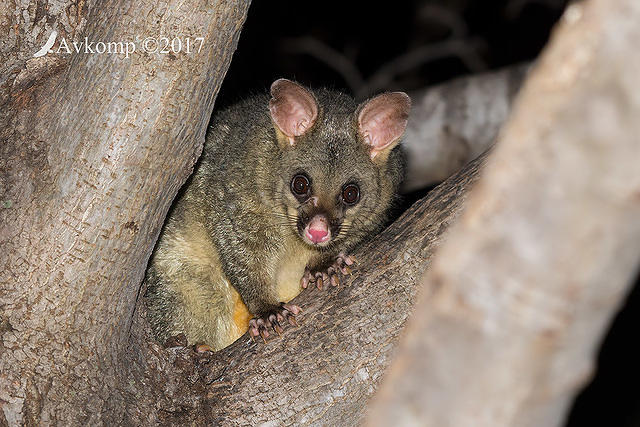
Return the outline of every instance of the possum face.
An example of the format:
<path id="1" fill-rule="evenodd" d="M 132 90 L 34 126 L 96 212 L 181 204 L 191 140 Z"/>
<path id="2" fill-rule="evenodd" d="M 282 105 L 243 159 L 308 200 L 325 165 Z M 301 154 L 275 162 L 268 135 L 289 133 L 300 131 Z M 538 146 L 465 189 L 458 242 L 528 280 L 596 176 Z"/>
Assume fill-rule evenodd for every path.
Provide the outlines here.
<path id="1" fill-rule="evenodd" d="M 306 165 L 291 173 L 289 189 L 290 196 L 286 197 L 286 208 L 289 216 L 295 217 L 296 231 L 302 240 L 309 245 L 320 247 L 325 247 L 356 234 L 352 233 L 354 221 L 362 214 L 363 208 L 367 202 L 377 198 L 378 192 L 372 192 L 368 194 L 362 189 L 363 177 L 356 174 L 328 174 L 323 168 Z M 365 223 L 362 217 L 356 224 Z"/>
<path id="2" fill-rule="evenodd" d="M 319 248 L 331 247 L 346 242 L 356 242 L 377 229 L 384 220 L 400 178 L 400 153 L 394 149 L 405 129 L 410 105 L 409 97 L 403 93 L 388 93 L 380 95 L 358 106 L 345 95 L 327 91 L 318 92 L 316 97 L 306 89 L 293 82 L 281 79 L 272 84 L 269 109 L 282 153 L 278 173 L 277 198 L 281 203 L 288 224 L 307 245 Z"/>

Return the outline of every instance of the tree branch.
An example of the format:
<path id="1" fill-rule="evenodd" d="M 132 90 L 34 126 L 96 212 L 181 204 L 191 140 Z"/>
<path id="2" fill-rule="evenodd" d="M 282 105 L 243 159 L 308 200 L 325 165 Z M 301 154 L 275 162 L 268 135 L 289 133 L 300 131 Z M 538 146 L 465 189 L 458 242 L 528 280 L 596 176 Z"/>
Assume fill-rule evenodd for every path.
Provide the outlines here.
<path id="1" fill-rule="evenodd" d="M 412 93 L 412 110 L 407 130 L 403 142 L 407 155 L 407 177 L 403 185 L 403 191 L 408 192 L 420 189 L 441 182 L 464 165 L 486 150 L 495 140 L 501 127 L 506 120 L 511 110 L 511 104 L 528 70 L 529 65 L 519 65 L 499 71 L 457 79 L 419 92 Z"/>

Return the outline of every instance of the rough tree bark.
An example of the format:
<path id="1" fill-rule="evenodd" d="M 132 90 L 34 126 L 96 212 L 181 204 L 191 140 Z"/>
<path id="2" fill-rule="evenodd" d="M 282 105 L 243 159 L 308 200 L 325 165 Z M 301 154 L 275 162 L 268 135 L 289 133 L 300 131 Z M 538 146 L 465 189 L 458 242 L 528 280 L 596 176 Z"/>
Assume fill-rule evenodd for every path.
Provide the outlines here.
<path id="1" fill-rule="evenodd" d="M 640 74 L 640 3 L 636 0 L 592 0 L 570 6 L 550 46 L 532 72 L 514 108 L 512 119 L 504 130 L 465 211 L 431 264 L 419 305 L 423 308 L 410 323 L 399 353 L 370 418 L 370 425 L 497 426 L 560 426 L 575 395 L 591 376 L 600 339 L 637 273 L 640 262 L 640 94 L 637 79 Z"/>
<path id="2" fill-rule="evenodd" d="M 199 155 L 214 99 L 229 64 L 250 2 L 246 1 L 225 2 L 187 1 L 135 2 L 113 0 L 105 2 L 64 2 L 51 7 L 36 1 L 23 8 L 22 3 L 3 2 L 0 8 L 3 32 L 10 37 L 2 40 L 0 148 L 1 152 L 0 281 L 0 425 L 123 423 L 126 415 L 123 411 L 130 387 L 129 338 L 132 315 L 146 263 L 170 203 Z M 140 50 L 129 56 L 113 54 L 53 54 L 32 58 L 54 29 L 59 33 L 54 53 L 64 37 L 69 45 L 74 41 L 142 43 L 144 37 L 204 38 L 200 52 L 145 53 Z M 144 388 L 130 392 L 144 398 Z M 146 421 L 154 421 L 148 411 Z"/>

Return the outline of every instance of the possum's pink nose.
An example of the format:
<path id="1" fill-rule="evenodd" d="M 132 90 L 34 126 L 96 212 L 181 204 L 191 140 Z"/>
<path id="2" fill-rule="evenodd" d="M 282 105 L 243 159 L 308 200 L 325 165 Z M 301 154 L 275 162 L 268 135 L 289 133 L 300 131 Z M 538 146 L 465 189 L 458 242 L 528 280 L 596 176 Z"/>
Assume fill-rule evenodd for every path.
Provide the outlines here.
<path id="1" fill-rule="evenodd" d="M 310 229 L 308 232 L 310 238 L 314 243 L 318 243 L 324 241 L 328 238 L 328 234 L 330 234 L 325 230 L 321 230 Z"/>
<path id="2" fill-rule="evenodd" d="M 307 226 L 305 231 L 306 237 L 310 240 L 315 244 L 321 243 L 326 241 L 330 238 L 330 233 L 328 227 L 328 223 L 327 219 L 323 216 L 317 214 L 310 222 Z"/>

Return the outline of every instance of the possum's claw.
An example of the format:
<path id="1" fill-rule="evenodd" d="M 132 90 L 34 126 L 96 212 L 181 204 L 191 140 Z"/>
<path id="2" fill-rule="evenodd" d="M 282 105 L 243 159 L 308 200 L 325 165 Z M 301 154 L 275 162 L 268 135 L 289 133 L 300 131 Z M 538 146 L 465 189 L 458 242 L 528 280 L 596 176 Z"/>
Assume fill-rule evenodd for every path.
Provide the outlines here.
<path id="1" fill-rule="evenodd" d="M 340 253 L 332 264 L 325 271 L 316 271 L 307 267 L 301 280 L 301 284 L 303 288 L 307 288 L 310 283 L 315 283 L 318 289 L 322 289 L 324 285 L 328 285 L 329 283 L 333 286 L 339 286 L 340 282 L 340 273 L 345 276 L 351 274 L 351 266 L 355 263 L 355 259 L 351 256 Z"/>
<path id="2" fill-rule="evenodd" d="M 329 275 L 325 272 L 319 271 L 312 271 L 307 267 L 305 271 L 301 280 L 301 284 L 303 288 L 307 288 L 309 283 L 315 283 L 318 288 L 322 289 L 324 283 L 327 283 L 330 279 Z"/>
<path id="3" fill-rule="evenodd" d="M 266 339 L 269 335 L 267 328 L 271 324 L 267 324 L 268 320 L 263 318 L 252 318 L 249 323 L 249 333 L 253 340 L 259 336 L 260 336 L 266 344 Z"/>
<path id="4" fill-rule="evenodd" d="M 272 330 L 280 336 L 282 336 L 283 330 L 282 324 L 287 321 L 294 326 L 298 326 L 294 316 L 302 312 L 301 308 L 293 304 L 282 303 L 279 307 L 268 312 L 261 317 L 252 318 L 249 322 L 249 335 L 254 341 L 259 335 L 265 343 L 270 334 L 268 330 Z"/>
<path id="5" fill-rule="evenodd" d="M 340 253 L 336 258 L 336 260 L 334 263 L 334 267 L 338 268 L 344 275 L 348 275 L 352 273 L 350 267 L 355 263 L 355 258 L 349 255 L 345 255 L 344 253 Z"/>
<path id="6" fill-rule="evenodd" d="M 206 352 L 212 352 L 214 351 L 209 345 L 205 344 L 199 344 L 194 347 L 195 352 L 200 354 Z"/>

